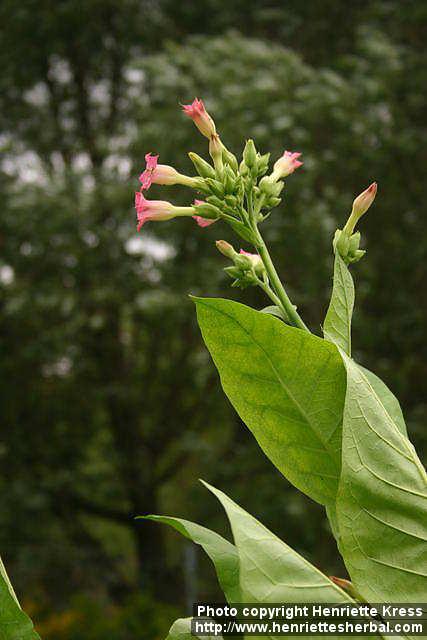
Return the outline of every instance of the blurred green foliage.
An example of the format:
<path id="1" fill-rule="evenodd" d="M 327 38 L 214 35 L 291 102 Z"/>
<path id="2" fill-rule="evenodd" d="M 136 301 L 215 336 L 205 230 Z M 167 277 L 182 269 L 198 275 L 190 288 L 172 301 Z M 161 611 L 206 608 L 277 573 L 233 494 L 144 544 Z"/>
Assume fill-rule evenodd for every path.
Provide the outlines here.
<path id="1" fill-rule="evenodd" d="M 0 43 L 2 215 L 0 221 L 0 366 L 2 407 L 0 549 L 18 592 L 34 605 L 34 618 L 45 638 L 161 637 L 177 612 L 183 614 L 193 599 L 219 597 L 212 571 L 199 553 L 154 523 L 134 524 L 133 515 L 153 512 L 184 516 L 221 531 L 214 502 L 206 499 L 196 480 L 200 476 L 221 487 L 325 572 L 342 572 L 322 510 L 298 493 L 267 462 L 222 395 L 217 376 L 201 341 L 188 293 L 235 297 L 261 308 L 266 303 L 257 292 L 230 290 L 213 243 L 219 236 L 231 240 L 229 231 L 216 225 L 202 231 L 190 220 L 148 225 L 136 236 L 132 196 L 146 151 L 160 152 L 161 161 L 190 173 L 189 149 L 206 155 L 205 143 L 177 105 L 203 96 L 226 144 L 240 154 L 245 138 L 254 137 L 260 150 L 277 156 L 286 148 L 304 152 L 304 168 L 288 180 L 285 204 L 264 226 L 278 267 L 305 320 L 314 328 L 319 327 L 327 307 L 332 271 L 331 242 L 334 229 L 345 221 L 353 197 L 376 178 L 380 192 L 361 229 L 368 256 L 356 266 L 357 304 L 354 335 L 355 357 L 382 376 L 401 401 L 414 442 L 425 453 L 426 307 L 426 110 L 421 88 L 425 81 L 427 9 L 422 1 L 320 2 L 190 2 L 117 0 L 5 2 L 0 8 L 4 34 Z M 154 196 L 186 204 L 189 196 L 185 190 L 152 188 Z M 71 627 L 49 631 L 49 619 L 66 617 Z"/>

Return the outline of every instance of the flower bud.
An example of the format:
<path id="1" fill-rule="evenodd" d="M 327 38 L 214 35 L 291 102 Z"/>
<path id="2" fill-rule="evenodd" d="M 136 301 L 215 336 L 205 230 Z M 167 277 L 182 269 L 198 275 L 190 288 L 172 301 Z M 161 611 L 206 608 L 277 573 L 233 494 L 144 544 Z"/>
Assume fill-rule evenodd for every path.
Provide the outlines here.
<path id="1" fill-rule="evenodd" d="M 358 221 L 370 207 L 374 201 L 377 191 L 377 183 L 373 182 L 369 187 L 355 198 L 353 202 L 352 211 L 348 220 L 342 231 L 348 235 L 351 235 Z"/>
<path id="2" fill-rule="evenodd" d="M 246 166 L 250 169 L 256 167 L 257 161 L 257 154 L 255 146 L 253 140 L 249 139 L 246 143 L 243 153 L 243 159 Z"/>
<path id="3" fill-rule="evenodd" d="M 259 275 L 265 272 L 265 268 L 262 260 L 259 255 L 244 251 L 243 249 L 240 249 L 240 256 L 244 256 L 244 257 L 248 262 L 249 268 L 251 268 Z M 237 260 L 236 263 L 237 265 Z"/>
<path id="4" fill-rule="evenodd" d="M 231 167 L 227 166 L 225 169 L 224 174 L 224 181 L 225 193 L 229 194 L 233 194 L 235 190 L 236 184 L 236 176 Z"/>
<path id="5" fill-rule="evenodd" d="M 215 171 L 212 166 L 197 154 L 189 151 L 189 157 L 193 164 L 197 172 L 201 177 L 206 178 L 215 178 Z"/>
<path id="6" fill-rule="evenodd" d="M 194 203 L 196 210 L 197 214 L 203 216 L 204 218 L 215 219 L 219 218 L 221 216 L 221 212 L 218 208 L 213 205 L 208 203 L 201 200 L 195 200 Z"/>
<path id="7" fill-rule="evenodd" d="M 220 252 L 222 254 L 226 257 L 232 260 L 238 255 L 237 253 L 232 246 L 232 245 L 224 240 L 219 240 L 215 243 L 217 248 Z"/>
<path id="8" fill-rule="evenodd" d="M 223 198 L 224 194 L 224 187 L 221 182 L 217 180 L 209 178 L 206 179 L 206 184 L 209 188 L 211 192 L 215 195 L 220 198 Z"/>
<path id="9" fill-rule="evenodd" d="M 202 134 L 209 139 L 216 134 L 216 130 L 214 121 L 206 111 L 203 101 L 197 98 L 196 97 L 190 105 L 182 105 L 184 113 L 191 118 L 196 126 Z"/>
<path id="10" fill-rule="evenodd" d="M 223 158 L 222 160 L 223 152 L 223 147 L 219 137 L 216 133 L 210 138 L 209 145 L 209 153 L 214 163 L 216 171 L 221 173 L 223 169 Z"/>
<path id="11" fill-rule="evenodd" d="M 269 163 L 270 153 L 265 153 L 267 154 L 259 155 L 258 160 L 258 167 L 259 175 L 263 175 L 267 172 Z"/>
<path id="12" fill-rule="evenodd" d="M 223 156 L 224 162 L 228 164 L 232 169 L 233 171 L 237 173 L 238 169 L 238 162 L 236 156 L 223 146 Z"/>

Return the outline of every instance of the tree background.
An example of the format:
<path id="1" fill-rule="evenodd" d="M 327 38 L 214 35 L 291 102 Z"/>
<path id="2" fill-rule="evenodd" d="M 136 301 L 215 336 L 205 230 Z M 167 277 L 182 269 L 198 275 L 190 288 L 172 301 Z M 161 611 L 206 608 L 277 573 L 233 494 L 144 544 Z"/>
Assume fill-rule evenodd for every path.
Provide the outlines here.
<path id="1" fill-rule="evenodd" d="M 285 148 L 304 152 L 304 167 L 287 181 L 285 201 L 264 227 L 272 254 L 304 318 L 319 334 L 331 287 L 333 230 L 344 223 L 353 197 L 375 179 L 380 183 L 377 201 L 361 225 L 368 256 L 353 269 L 358 286 L 354 338 L 357 359 L 383 377 L 401 401 L 413 441 L 423 456 L 427 450 L 425 384 L 427 377 L 425 348 L 427 236 L 426 200 L 427 134 L 425 105 L 427 6 L 422 0 L 267 2 L 254 1 L 78 0 L 3 0 L 0 5 L 1 118 L 0 319 L 0 390 L 3 418 L 0 448 L 0 549 L 19 596 L 44 639 L 73 640 L 163 638 L 173 618 L 186 613 L 193 600 L 220 598 L 213 571 L 198 549 L 155 523 L 135 523 L 134 515 L 152 512 L 183 516 L 227 533 L 221 512 L 196 480 L 200 476 L 223 489 L 326 573 L 344 575 L 322 509 L 292 488 L 268 462 L 221 392 L 218 377 L 199 335 L 188 293 L 232 297 L 260 308 L 266 304 L 259 292 L 231 290 L 213 240 L 232 237 L 224 226 L 201 230 L 189 219 L 149 225 L 136 234 L 133 195 L 146 151 L 160 152 L 161 161 L 190 173 L 189 149 L 206 156 L 205 141 L 180 113 L 179 104 L 203 96 L 228 147 L 239 154 L 245 139 L 252 136 L 261 150 L 277 157 Z M 153 189 L 153 195 L 186 205 L 190 194 L 183 189 Z"/>

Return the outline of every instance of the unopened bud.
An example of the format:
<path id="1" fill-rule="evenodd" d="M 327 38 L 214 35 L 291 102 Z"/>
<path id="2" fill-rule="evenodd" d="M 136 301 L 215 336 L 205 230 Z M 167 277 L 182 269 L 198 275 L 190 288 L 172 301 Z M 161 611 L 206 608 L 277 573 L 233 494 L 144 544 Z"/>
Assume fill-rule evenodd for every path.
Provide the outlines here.
<path id="1" fill-rule="evenodd" d="M 353 232 L 358 221 L 371 206 L 376 196 L 377 190 L 377 183 L 373 182 L 367 189 L 357 196 L 353 202 L 352 211 L 348 220 L 344 227 L 343 232 L 350 236 Z"/>
<path id="2" fill-rule="evenodd" d="M 182 105 L 184 113 L 191 118 L 196 126 L 202 134 L 209 139 L 216 134 L 215 123 L 206 110 L 203 101 L 197 98 L 195 98 L 191 104 L 186 105 Z"/>
<path id="3" fill-rule="evenodd" d="M 207 162 L 197 154 L 193 152 L 189 152 L 189 156 L 197 172 L 201 177 L 206 178 L 215 178 L 215 171 L 213 167 Z"/>
<path id="4" fill-rule="evenodd" d="M 224 187 L 220 181 L 211 178 L 207 178 L 206 183 L 209 188 L 213 194 L 220 198 L 224 197 Z"/>
<path id="5" fill-rule="evenodd" d="M 224 174 L 224 182 L 225 192 L 229 194 L 233 194 L 235 189 L 236 183 L 236 176 L 233 171 L 228 165 L 225 169 Z"/>
<path id="6" fill-rule="evenodd" d="M 194 208 L 196 209 L 197 215 L 201 216 L 204 218 L 212 219 L 216 219 L 221 216 L 221 212 L 218 208 L 213 205 L 203 201 L 199 200 L 194 200 Z"/>
<path id="7" fill-rule="evenodd" d="M 262 260 L 259 255 L 244 251 L 245 250 L 241 249 L 238 258 L 235 259 L 235 263 L 240 266 L 247 265 L 246 268 L 253 269 L 258 276 L 265 272 L 265 268 Z"/>
<path id="8" fill-rule="evenodd" d="M 238 162 L 236 156 L 223 146 L 223 158 L 224 162 L 228 164 L 233 170 L 233 171 L 237 173 L 238 169 Z"/>
<path id="9" fill-rule="evenodd" d="M 246 143 L 243 153 L 243 159 L 246 166 L 250 169 L 256 166 L 257 162 L 257 154 L 255 146 L 253 140 L 249 139 Z"/>
<path id="10" fill-rule="evenodd" d="M 222 172 L 223 168 L 223 161 L 222 157 L 223 153 L 223 146 L 218 135 L 216 134 L 210 138 L 209 145 L 209 153 L 214 163 L 215 168 L 218 172 Z"/>
<path id="11" fill-rule="evenodd" d="M 231 244 L 224 240 L 220 240 L 216 241 L 216 248 L 220 251 L 221 255 L 222 254 L 226 257 L 232 260 L 238 255 L 236 251 L 234 249 Z"/>
<path id="12" fill-rule="evenodd" d="M 258 169 L 259 175 L 263 175 L 267 172 L 269 163 L 270 153 L 267 153 L 263 155 L 259 155 L 258 160 Z"/>

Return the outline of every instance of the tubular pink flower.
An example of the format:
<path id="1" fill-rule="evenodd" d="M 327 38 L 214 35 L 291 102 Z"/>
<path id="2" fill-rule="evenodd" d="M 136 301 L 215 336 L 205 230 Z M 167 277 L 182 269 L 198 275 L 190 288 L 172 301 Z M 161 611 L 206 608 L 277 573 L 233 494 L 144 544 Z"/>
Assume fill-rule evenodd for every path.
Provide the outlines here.
<path id="1" fill-rule="evenodd" d="M 156 156 L 151 155 L 151 153 L 147 153 L 145 156 L 146 163 L 146 167 L 139 177 L 143 190 L 147 190 L 151 185 L 153 181 L 153 173 L 157 167 L 158 155 Z"/>
<path id="2" fill-rule="evenodd" d="M 196 126 L 202 134 L 209 139 L 216 134 L 216 129 L 214 121 L 206 111 L 203 101 L 197 98 L 196 97 L 190 105 L 182 105 L 183 110 L 186 115 L 192 119 Z"/>
<path id="3" fill-rule="evenodd" d="M 273 175 L 276 180 L 287 176 L 291 174 L 298 168 L 304 164 L 297 159 L 302 155 L 301 152 L 295 152 L 285 151 L 282 156 L 278 159 L 274 165 L 273 170 Z"/>
<path id="4" fill-rule="evenodd" d="M 137 228 L 138 232 L 146 222 L 150 220 L 158 220 L 156 221 L 168 220 L 174 217 L 174 208 L 172 204 L 166 201 L 150 201 L 145 198 L 142 192 L 135 192 L 135 206 L 137 213 L 137 217 L 138 223 Z"/>
<path id="5" fill-rule="evenodd" d="M 207 227 L 213 224 L 219 220 L 217 219 L 210 219 L 197 215 L 193 215 L 192 217 L 197 223 L 200 227 Z M 205 204 L 205 201 L 195 199 L 194 202 L 195 206 Z"/>
<path id="6" fill-rule="evenodd" d="M 181 174 L 172 167 L 167 165 L 158 164 L 158 156 L 153 156 L 150 154 L 146 154 L 145 158 L 146 162 L 146 167 L 139 177 L 142 186 L 141 187 L 142 190 L 147 190 L 152 184 L 167 185 L 183 184 L 189 186 L 195 187 L 195 179 Z"/>
<path id="7" fill-rule="evenodd" d="M 189 217 L 193 215 L 195 211 L 193 207 L 177 207 L 166 201 L 155 200 L 151 201 L 146 199 L 142 192 L 135 192 L 135 206 L 137 213 L 137 217 L 138 223 L 137 228 L 138 232 L 144 224 L 149 220 L 160 221 L 169 220 L 178 216 Z"/>

